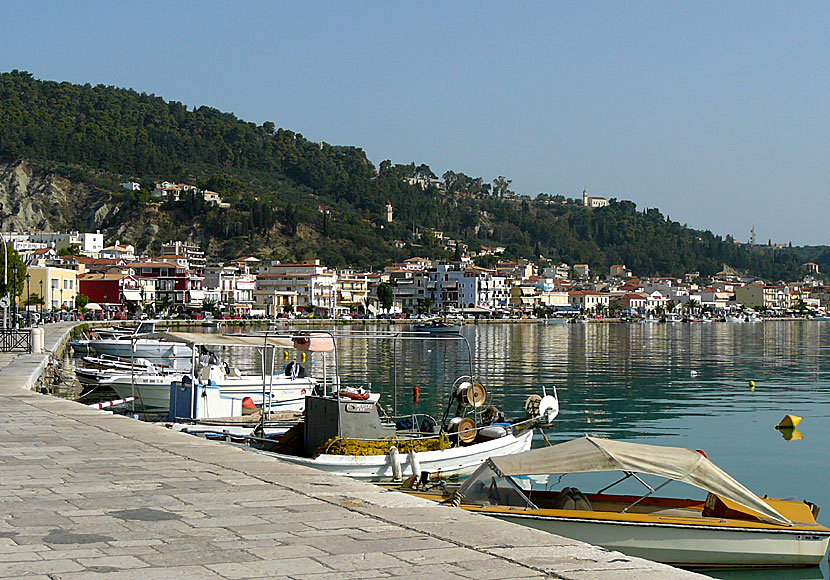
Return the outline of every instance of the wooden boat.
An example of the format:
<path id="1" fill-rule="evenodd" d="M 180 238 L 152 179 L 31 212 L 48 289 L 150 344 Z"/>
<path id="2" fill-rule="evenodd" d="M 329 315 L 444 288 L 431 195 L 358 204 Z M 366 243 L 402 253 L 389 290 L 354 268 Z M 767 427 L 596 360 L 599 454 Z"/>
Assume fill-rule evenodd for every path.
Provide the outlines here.
<path id="1" fill-rule="evenodd" d="M 655 561 L 686 567 L 800 567 L 817 566 L 825 556 L 830 540 L 830 530 L 815 521 L 819 508 L 809 502 L 758 497 L 711 462 L 699 451 L 586 437 L 512 456 L 490 458 L 455 492 L 433 493 L 425 487 L 409 489 L 411 493 L 433 499 L 439 499 L 462 508 Z M 567 474 L 621 471 L 623 476 L 595 493 L 584 493 L 571 487 L 552 490 L 547 482 L 558 482 Z M 654 494 L 672 480 L 686 483 L 708 492 L 705 500 L 666 498 Z M 639 482 L 647 487 L 643 495 L 613 495 L 607 490 L 623 482 Z M 647 480 L 648 475 L 666 479 L 653 487 Z M 546 477 L 540 486 L 539 476 Z"/>
<path id="2" fill-rule="evenodd" d="M 310 396 L 306 398 L 306 420 L 297 427 L 301 444 L 287 451 L 283 444 L 259 446 L 262 452 L 279 459 L 332 473 L 375 482 L 400 481 L 403 477 L 414 476 L 427 472 L 449 478 L 470 474 L 489 457 L 519 453 L 530 449 L 534 428 L 553 420 L 556 412 L 551 412 L 552 396 L 542 404 L 546 411 L 512 423 L 486 424 L 449 422 L 445 426 L 428 416 L 419 416 L 409 428 L 403 428 L 395 418 L 383 417 L 378 412 L 379 395 L 342 390 L 329 396 Z"/>

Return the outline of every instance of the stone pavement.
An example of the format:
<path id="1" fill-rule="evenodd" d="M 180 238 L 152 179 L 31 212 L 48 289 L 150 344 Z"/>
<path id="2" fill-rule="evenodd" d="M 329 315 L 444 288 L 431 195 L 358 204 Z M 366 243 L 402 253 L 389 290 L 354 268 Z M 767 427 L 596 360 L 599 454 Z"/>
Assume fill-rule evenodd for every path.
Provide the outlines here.
<path id="1" fill-rule="evenodd" d="M 0 441 L 0 578 L 27 578 L 35 580 L 103 580 L 303 578 L 320 579 L 409 577 L 414 578 L 446 578 L 689 579 L 701 576 L 467 512 L 441 506 L 367 484 L 284 463 L 248 450 L 202 439 L 28 390 L 45 363 L 45 356 L 29 355 L 0 358 Z M 46 348 L 58 344 L 71 323 L 47 326 Z"/>

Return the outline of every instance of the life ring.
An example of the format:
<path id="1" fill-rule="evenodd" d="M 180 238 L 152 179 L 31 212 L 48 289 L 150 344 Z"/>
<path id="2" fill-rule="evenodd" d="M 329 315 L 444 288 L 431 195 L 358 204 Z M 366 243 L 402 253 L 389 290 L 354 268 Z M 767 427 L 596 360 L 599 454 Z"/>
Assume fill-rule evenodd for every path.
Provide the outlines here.
<path id="1" fill-rule="evenodd" d="M 340 391 L 339 394 L 340 398 L 346 398 L 354 400 L 368 400 L 370 395 L 367 393 L 356 393 L 344 391 Z"/>

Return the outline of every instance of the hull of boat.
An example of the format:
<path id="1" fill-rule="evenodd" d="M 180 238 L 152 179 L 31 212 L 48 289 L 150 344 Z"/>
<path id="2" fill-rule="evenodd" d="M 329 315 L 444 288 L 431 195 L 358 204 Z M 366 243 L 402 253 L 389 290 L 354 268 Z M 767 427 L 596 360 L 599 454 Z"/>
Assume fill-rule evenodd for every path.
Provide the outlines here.
<path id="1" fill-rule="evenodd" d="M 171 386 L 174 381 L 182 381 L 183 374 L 173 374 L 164 377 L 142 376 L 135 379 L 135 387 L 133 387 L 133 379 L 128 375 L 113 380 L 100 382 L 111 386 L 121 397 L 138 396 L 141 407 L 149 411 L 169 411 Z M 304 408 L 305 397 L 314 386 L 308 379 L 298 379 L 287 384 L 274 383 L 270 392 L 270 405 L 273 410 L 301 412 Z M 239 398 L 250 397 L 257 406 L 262 406 L 262 378 L 242 378 L 229 378 L 218 384 L 221 396 Z"/>
<path id="2" fill-rule="evenodd" d="M 158 412 L 165 412 L 169 409 L 170 399 L 170 391 L 172 382 L 182 380 L 183 375 L 172 374 L 165 376 L 138 376 L 134 378 L 129 375 L 124 375 L 103 380 L 98 384 L 107 385 L 117 392 L 120 397 L 124 398 L 132 396 L 137 397 L 137 407 L 145 411 Z"/>
<path id="3" fill-rule="evenodd" d="M 459 334 L 461 331 L 461 325 L 451 325 L 447 326 L 439 325 L 435 326 L 431 325 L 416 325 L 412 328 L 417 332 L 426 332 L 432 334 Z"/>
<path id="4" fill-rule="evenodd" d="M 509 434 L 501 438 L 466 446 L 437 451 L 416 452 L 417 467 L 414 467 L 408 454 L 399 454 L 403 477 L 420 474 L 419 469 L 444 478 L 471 474 L 487 457 L 518 453 L 529 450 L 532 442 L 533 430 L 528 430 L 516 436 Z M 353 455 L 321 455 L 313 459 L 262 451 L 265 453 L 283 460 L 322 470 L 329 473 L 375 482 L 393 481 L 394 476 L 390 455 L 357 456 Z"/>
<path id="5" fill-rule="evenodd" d="M 488 513 L 486 509 L 472 510 L 519 524 L 653 561 L 687 567 L 751 567 L 755 566 L 788 567 L 818 566 L 826 554 L 830 535 L 813 531 L 786 529 L 756 529 L 694 525 L 667 524 L 658 522 L 612 522 L 573 518 L 560 518 L 527 514 L 507 515 L 500 513 Z"/>

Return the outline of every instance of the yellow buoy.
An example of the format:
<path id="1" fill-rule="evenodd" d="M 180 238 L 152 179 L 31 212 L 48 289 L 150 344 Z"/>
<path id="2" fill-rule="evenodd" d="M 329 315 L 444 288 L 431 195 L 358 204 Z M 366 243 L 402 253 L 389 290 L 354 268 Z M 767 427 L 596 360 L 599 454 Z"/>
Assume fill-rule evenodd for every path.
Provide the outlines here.
<path id="1" fill-rule="evenodd" d="M 790 428 L 794 428 L 802 421 L 802 417 L 789 414 L 786 414 L 776 427 L 780 429 Z"/>
<path id="2" fill-rule="evenodd" d="M 754 381 L 750 380 L 749 383 L 750 390 L 753 391 L 755 390 L 755 386 L 756 386 Z"/>

